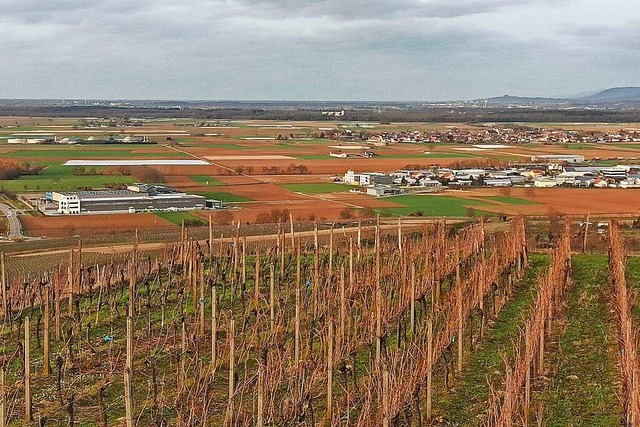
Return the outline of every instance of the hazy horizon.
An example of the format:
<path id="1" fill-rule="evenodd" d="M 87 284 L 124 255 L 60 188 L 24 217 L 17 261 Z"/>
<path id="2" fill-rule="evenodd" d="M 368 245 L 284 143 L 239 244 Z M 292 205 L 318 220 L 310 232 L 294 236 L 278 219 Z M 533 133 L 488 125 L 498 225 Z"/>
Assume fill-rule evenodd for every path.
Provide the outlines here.
<path id="1" fill-rule="evenodd" d="M 480 99 L 505 95 L 540 97 L 561 97 L 613 87 L 640 86 L 638 63 L 640 59 L 640 12 L 632 0 L 615 0 L 605 3 L 593 0 L 434 0 L 402 0 L 386 2 L 320 0 L 316 1 L 269 0 L 257 3 L 246 0 L 191 0 L 178 3 L 166 1 L 105 0 L 16 1 L 0 0 L 0 53 L 5 60 L 0 63 L 0 99 L 72 99 L 111 100 L 408 102 Z"/>

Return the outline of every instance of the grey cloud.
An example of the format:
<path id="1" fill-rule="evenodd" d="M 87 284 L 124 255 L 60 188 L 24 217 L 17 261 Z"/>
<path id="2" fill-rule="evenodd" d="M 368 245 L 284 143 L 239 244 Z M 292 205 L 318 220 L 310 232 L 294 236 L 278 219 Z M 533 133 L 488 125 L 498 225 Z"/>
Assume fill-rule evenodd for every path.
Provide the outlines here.
<path id="1" fill-rule="evenodd" d="M 0 1 L 0 56 L 9 61 L 0 62 L 0 97 L 63 97 L 172 98 L 429 99 L 479 97 L 506 93 L 543 94 L 567 87 L 562 94 L 613 85 L 632 76 L 640 47 L 632 16 L 603 23 L 586 19 L 571 21 L 572 8 L 594 4 L 595 0 L 399 0 L 395 1 L 281 0 L 254 1 L 246 0 L 102 0 L 38 0 Z M 624 52 L 629 64 L 610 56 Z M 633 0 L 612 0 L 621 4 Z M 615 60 L 617 69 L 607 66 Z M 603 85 L 608 74 L 612 81 Z"/>

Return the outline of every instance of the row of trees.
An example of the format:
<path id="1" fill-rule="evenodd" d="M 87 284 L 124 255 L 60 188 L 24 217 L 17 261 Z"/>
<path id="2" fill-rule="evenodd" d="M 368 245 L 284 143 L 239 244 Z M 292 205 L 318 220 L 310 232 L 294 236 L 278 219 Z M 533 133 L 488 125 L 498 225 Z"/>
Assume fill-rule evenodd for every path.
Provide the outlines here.
<path id="1" fill-rule="evenodd" d="M 0 180 L 11 180 L 16 179 L 24 175 L 36 175 L 46 167 L 42 165 L 33 165 L 29 163 L 22 163 L 17 161 L 11 160 L 0 160 Z"/>

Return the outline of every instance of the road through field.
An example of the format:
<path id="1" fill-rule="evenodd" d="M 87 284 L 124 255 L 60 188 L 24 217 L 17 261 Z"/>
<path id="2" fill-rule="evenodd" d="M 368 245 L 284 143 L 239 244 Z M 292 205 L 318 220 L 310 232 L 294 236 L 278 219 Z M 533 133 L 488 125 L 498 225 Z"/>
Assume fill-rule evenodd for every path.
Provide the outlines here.
<path id="1" fill-rule="evenodd" d="M 174 146 L 167 145 L 165 146 L 173 150 L 187 155 L 196 159 L 202 160 L 207 162 L 213 165 L 226 170 L 249 178 L 260 183 L 265 182 L 248 174 L 239 173 L 234 169 L 212 161 L 205 157 L 201 157 L 187 151 L 178 148 Z"/>
<path id="2" fill-rule="evenodd" d="M 9 231 L 7 237 L 11 238 L 15 238 L 22 237 L 22 233 L 21 224 L 17 217 L 17 211 L 11 207 L 7 205 L 0 203 L 0 210 L 7 218 L 9 226 Z"/>

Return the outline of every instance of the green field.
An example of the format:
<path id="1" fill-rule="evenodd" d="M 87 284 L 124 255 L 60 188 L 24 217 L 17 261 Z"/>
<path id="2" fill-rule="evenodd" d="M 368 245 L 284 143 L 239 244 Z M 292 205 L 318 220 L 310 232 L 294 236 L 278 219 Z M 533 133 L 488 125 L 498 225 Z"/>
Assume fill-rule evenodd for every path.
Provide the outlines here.
<path id="1" fill-rule="evenodd" d="M 130 184 L 136 181 L 132 176 L 110 175 L 83 175 L 75 176 L 71 175 L 63 176 L 51 176 L 31 175 L 29 176 L 23 176 L 18 179 L 12 180 L 4 180 L 0 181 L 0 188 L 15 192 L 30 191 L 48 191 L 53 190 L 58 191 L 82 189 L 83 188 L 104 188 L 106 184 Z"/>
<path id="2" fill-rule="evenodd" d="M 220 200 L 225 203 L 247 202 L 251 201 L 251 199 L 241 196 L 226 192 L 198 192 L 194 194 L 197 194 L 203 196 L 208 199 Z"/>
<path id="3" fill-rule="evenodd" d="M 536 205 L 541 203 L 533 201 L 520 198 L 505 196 L 483 196 L 480 198 L 490 200 L 507 204 L 516 205 Z"/>
<path id="4" fill-rule="evenodd" d="M 38 176 L 55 176 L 66 175 L 73 176 L 74 168 L 73 166 L 66 166 L 62 164 L 55 163 L 51 164 L 48 164 L 45 169 L 39 172 Z M 95 174 L 99 174 L 103 172 L 106 168 L 106 166 L 85 166 L 84 169 L 87 172 L 91 171 L 95 171 Z M 82 176 L 81 174 L 76 176 Z"/>
<path id="5" fill-rule="evenodd" d="M 206 221 L 192 215 L 188 212 L 156 212 L 155 215 L 172 223 L 177 225 L 181 225 L 184 220 L 185 225 L 193 226 L 198 225 L 207 225 Z"/>
<path id="6" fill-rule="evenodd" d="M 199 183 L 203 185 L 214 186 L 223 185 L 224 183 L 211 176 L 205 175 L 190 175 L 187 177 L 193 181 Z"/>
<path id="7" fill-rule="evenodd" d="M 69 149 L 35 149 L 31 150 L 22 149 L 3 153 L 0 153 L 0 156 L 5 157 L 25 159 L 38 158 L 61 158 L 65 159 L 83 157 L 106 157 L 127 158 L 136 157 L 134 158 L 147 157 L 153 158 L 162 157 L 184 157 L 188 155 L 180 152 L 172 152 L 160 153 L 156 152 L 144 153 L 134 153 L 130 150 L 114 149 L 96 149 L 92 150 L 88 149 L 73 150 Z"/>
<path id="8" fill-rule="evenodd" d="M 396 215 L 405 216 L 419 211 L 425 216 L 470 216 L 470 214 L 481 215 L 496 215 L 476 209 L 476 207 L 488 206 L 488 204 L 480 201 L 448 196 L 422 195 L 406 195 L 404 196 L 396 196 L 386 199 L 387 201 L 398 204 L 403 206 L 395 208 L 390 208 L 378 209 L 382 214 L 387 213 L 391 215 Z"/>
<path id="9" fill-rule="evenodd" d="M 332 183 L 305 183 L 301 184 L 286 184 L 282 185 L 282 187 L 291 191 L 302 193 L 311 194 L 330 193 L 348 191 L 348 187 L 342 184 Z"/>
<path id="10" fill-rule="evenodd" d="M 479 157 L 467 154 L 451 152 L 430 152 L 432 153 L 418 154 L 398 154 L 390 155 L 380 154 L 379 158 L 421 158 L 425 159 L 454 158 L 462 158 Z"/>

